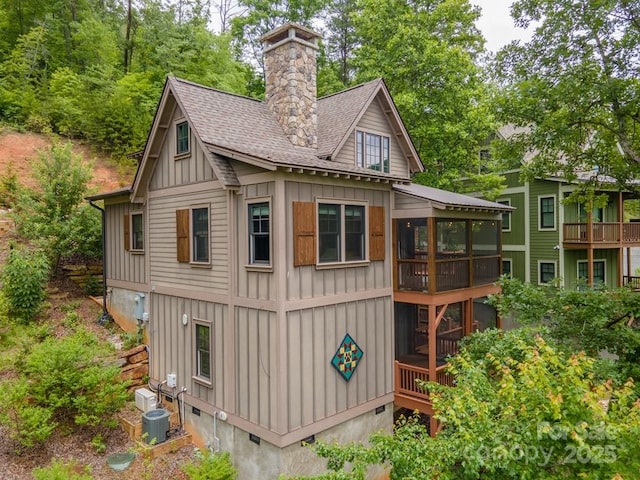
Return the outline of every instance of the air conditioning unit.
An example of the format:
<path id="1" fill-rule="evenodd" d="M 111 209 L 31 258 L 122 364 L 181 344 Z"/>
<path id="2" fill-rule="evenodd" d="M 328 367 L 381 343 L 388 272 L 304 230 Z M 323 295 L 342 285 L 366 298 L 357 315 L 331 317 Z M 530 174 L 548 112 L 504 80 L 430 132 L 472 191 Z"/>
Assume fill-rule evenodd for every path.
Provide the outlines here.
<path id="1" fill-rule="evenodd" d="M 152 410 L 155 410 L 157 406 L 156 403 L 156 395 L 148 389 L 144 388 L 140 388 L 135 390 L 135 404 L 138 409 L 145 413 Z"/>
<path id="2" fill-rule="evenodd" d="M 161 409 L 156 409 L 142 414 L 142 431 L 144 441 L 149 444 L 158 444 L 166 441 L 170 427 L 170 414 L 167 410 Z"/>

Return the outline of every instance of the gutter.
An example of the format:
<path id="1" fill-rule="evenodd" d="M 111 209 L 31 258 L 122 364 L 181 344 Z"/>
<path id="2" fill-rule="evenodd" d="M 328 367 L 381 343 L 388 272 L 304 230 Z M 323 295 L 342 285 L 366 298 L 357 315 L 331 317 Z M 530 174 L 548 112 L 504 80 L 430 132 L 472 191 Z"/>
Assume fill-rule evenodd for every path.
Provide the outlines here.
<path id="1" fill-rule="evenodd" d="M 95 201 L 90 198 L 89 204 L 101 212 L 102 238 L 102 256 L 103 270 L 102 274 L 103 278 L 103 299 L 102 308 L 103 312 L 98 321 L 99 324 L 104 326 L 114 320 L 107 309 L 107 279 L 106 246 L 106 221 L 105 210 L 93 202 Z"/>

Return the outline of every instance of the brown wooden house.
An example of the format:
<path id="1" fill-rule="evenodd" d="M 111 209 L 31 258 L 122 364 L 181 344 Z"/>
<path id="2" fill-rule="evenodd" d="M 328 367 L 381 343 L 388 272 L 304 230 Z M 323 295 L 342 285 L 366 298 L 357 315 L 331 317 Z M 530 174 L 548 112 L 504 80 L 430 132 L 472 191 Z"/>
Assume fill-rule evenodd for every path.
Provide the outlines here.
<path id="1" fill-rule="evenodd" d="M 461 257 L 471 271 L 464 279 L 462 271 L 425 254 L 425 273 L 435 264 L 441 275 L 423 276 L 425 290 L 408 291 L 407 266 L 398 258 L 393 240 L 401 223 L 418 216 L 428 222 L 441 205 L 412 193 L 411 176 L 423 168 L 384 82 L 378 79 L 317 100 L 314 92 L 317 33 L 290 23 L 265 35 L 266 101 L 262 102 L 169 77 L 132 187 L 91 197 L 105 203 L 107 307 L 122 325 L 144 325 L 151 353 L 149 387 L 173 398 L 185 388 L 186 426 L 200 445 L 231 452 L 241 479 L 275 479 L 280 475 L 313 474 L 324 470 L 324 464 L 300 441 L 360 441 L 376 430 L 391 428 L 397 391 L 394 379 L 398 327 L 393 318 L 410 304 L 428 307 L 451 277 L 451 292 L 474 291 L 454 298 L 472 313 L 474 307 L 468 303 L 490 291 L 485 282 L 480 288 L 478 274 L 487 282 L 499 273 L 499 256 L 493 243 L 481 269 L 479 256 Z M 445 210 L 458 223 L 461 211 L 479 212 L 485 221 L 496 221 L 497 205 L 486 202 L 462 211 Z M 435 304 L 425 318 L 433 323 L 441 312 Z M 424 248 L 434 249 L 435 239 Z M 418 209 L 406 205 L 410 198 Z M 492 231 L 482 226 L 482 236 Z"/>

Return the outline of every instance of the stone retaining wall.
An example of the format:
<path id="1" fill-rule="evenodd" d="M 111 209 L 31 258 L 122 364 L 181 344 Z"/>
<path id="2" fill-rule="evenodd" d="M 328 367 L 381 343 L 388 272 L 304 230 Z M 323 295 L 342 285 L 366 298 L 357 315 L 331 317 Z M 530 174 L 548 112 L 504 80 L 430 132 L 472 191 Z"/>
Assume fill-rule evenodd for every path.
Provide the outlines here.
<path id="1" fill-rule="evenodd" d="M 118 355 L 122 365 L 121 376 L 122 380 L 130 380 L 129 391 L 133 391 L 141 386 L 146 385 L 148 379 L 149 369 L 149 359 L 148 352 L 143 344 L 127 351 L 121 352 Z"/>

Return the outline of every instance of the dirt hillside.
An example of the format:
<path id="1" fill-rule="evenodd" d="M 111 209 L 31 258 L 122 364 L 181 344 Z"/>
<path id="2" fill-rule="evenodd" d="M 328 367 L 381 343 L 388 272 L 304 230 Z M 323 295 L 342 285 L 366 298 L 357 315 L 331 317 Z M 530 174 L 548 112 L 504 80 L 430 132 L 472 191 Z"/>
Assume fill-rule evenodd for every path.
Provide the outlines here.
<path id="1" fill-rule="evenodd" d="M 46 150 L 52 145 L 52 139 L 48 136 L 31 133 L 23 133 L 0 127 L 0 178 L 11 168 L 17 173 L 20 183 L 26 186 L 33 186 L 33 181 L 31 173 L 31 166 L 38 157 L 38 151 Z M 74 142 L 74 152 L 83 156 L 86 161 L 94 163 L 93 178 L 90 184 L 98 193 L 118 189 L 131 183 L 133 172 L 121 173 L 115 162 L 106 156 L 93 153 L 89 146 Z"/>

